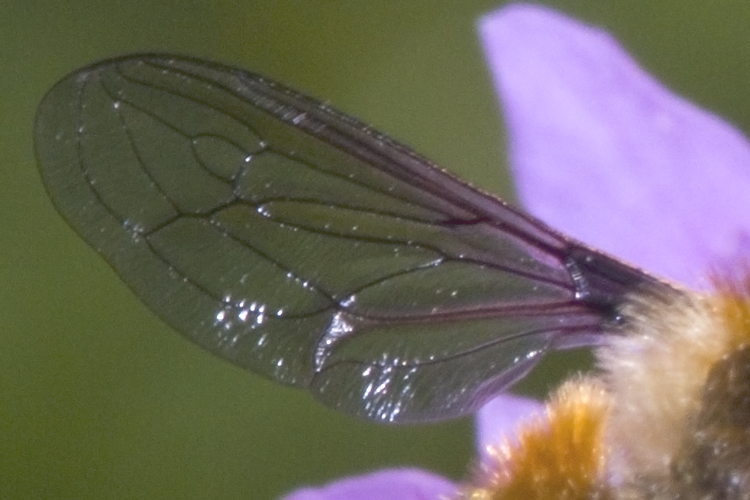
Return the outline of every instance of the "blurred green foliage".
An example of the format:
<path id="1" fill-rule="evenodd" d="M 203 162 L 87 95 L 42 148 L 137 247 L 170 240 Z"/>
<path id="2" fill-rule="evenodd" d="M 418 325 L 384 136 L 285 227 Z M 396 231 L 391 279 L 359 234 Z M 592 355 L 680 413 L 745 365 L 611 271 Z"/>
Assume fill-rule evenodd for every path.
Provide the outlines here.
<path id="1" fill-rule="evenodd" d="M 501 123 L 474 31 L 476 18 L 499 4 L 491 1 L 428 0 L 396 2 L 230 1 L 102 1 L 4 0 L 0 10 L 0 260 L 0 499 L 208 498 L 269 500 L 296 486 L 394 465 L 415 465 L 460 479 L 472 457 L 471 421 L 420 427 L 391 428 L 358 422 L 322 408 L 303 393 L 280 388 L 211 357 L 166 328 L 134 298 L 102 261 L 69 230 L 48 201 L 36 172 L 31 135 L 35 107 L 47 88 L 73 69 L 105 57 L 137 51 L 179 52 L 251 68 L 325 100 L 373 124 L 479 185 L 512 198 L 504 163 Z M 745 96 L 750 93 L 750 4 L 743 1 L 712 3 L 698 0 L 678 2 L 569 0 L 546 3 L 612 31 L 657 78 L 748 131 L 750 118 Z M 585 361 L 563 357 L 560 371 L 585 367 Z M 535 377 L 541 387 L 556 382 L 557 376 Z"/>

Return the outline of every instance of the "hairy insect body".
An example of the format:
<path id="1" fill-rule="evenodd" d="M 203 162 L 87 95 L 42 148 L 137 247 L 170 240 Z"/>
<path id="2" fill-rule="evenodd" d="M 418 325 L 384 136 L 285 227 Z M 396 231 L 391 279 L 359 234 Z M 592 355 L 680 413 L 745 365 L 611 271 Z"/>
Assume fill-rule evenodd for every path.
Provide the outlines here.
<path id="1" fill-rule="evenodd" d="M 597 352 L 602 375 L 567 382 L 549 401 L 544 414 L 522 424 L 514 443 L 507 442 L 492 451 L 493 463 L 484 465 L 473 486 L 467 488 L 462 497 L 477 500 L 502 499 L 545 499 L 700 500 L 725 499 L 738 500 L 750 498 L 750 308 L 749 292 L 737 286 L 719 285 L 715 294 L 680 292 L 664 295 L 637 296 L 623 308 L 624 329 Z"/>
<path id="2" fill-rule="evenodd" d="M 538 499 L 553 499 L 568 500 L 605 498 L 609 497 L 609 486 L 606 480 L 607 452 L 604 432 L 610 405 L 610 397 L 601 381 L 593 378 L 583 378 L 565 383 L 549 401 L 543 414 L 534 416 L 522 424 L 511 440 L 489 449 L 490 460 L 477 471 L 476 476 L 457 497 L 461 500 Z"/>
<path id="3" fill-rule="evenodd" d="M 669 498 L 738 500 L 750 498 L 750 386 L 750 348 L 742 347 L 717 363 L 710 372 L 701 399 L 699 412 L 690 419 L 689 436 L 674 465 L 673 480 L 665 497 Z"/>

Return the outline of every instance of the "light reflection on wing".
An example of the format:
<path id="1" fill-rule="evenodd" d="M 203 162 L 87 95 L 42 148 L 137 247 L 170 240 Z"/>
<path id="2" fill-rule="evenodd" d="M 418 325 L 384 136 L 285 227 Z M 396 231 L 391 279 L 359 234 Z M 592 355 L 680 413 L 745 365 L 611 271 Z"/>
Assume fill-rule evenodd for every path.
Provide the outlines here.
<path id="1" fill-rule="evenodd" d="M 243 367 L 286 384 L 303 387 L 335 409 L 372 419 L 397 422 L 427 421 L 464 415 L 522 376 L 550 349 L 594 342 L 625 294 L 640 286 L 667 287 L 643 273 L 564 238 L 531 217 L 463 183 L 392 140 L 314 100 L 257 75 L 208 62 L 171 56 L 139 55 L 103 62 L 66 77 L 47 94 L 38 111 L 35 132 L 37 155 L 44 182 L 58 210 L 85 240 L 101 253 L 143 302 L 174 328 L 213 353 Z"/>

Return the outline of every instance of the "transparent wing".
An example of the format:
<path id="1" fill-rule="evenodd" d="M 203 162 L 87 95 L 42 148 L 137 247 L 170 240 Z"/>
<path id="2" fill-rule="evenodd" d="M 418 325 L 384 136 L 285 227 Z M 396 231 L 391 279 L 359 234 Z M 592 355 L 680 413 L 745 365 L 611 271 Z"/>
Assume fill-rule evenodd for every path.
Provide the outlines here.
<path id="1" fill-rule="evenodd" d="M 567 240 L 534 219 L 452 177 L 401 145 L 327 106 L 259 76 L 216 64 L 173 56 L 139 55 L 100 63 L 66 77 L 49 92 L 38 109 L 35 132 L 37 157 L 46 187 L 58 210 L 84 239 L 101 253 L 144 303 L 177 330 L 221 358 L 283 383 L 303 387 L 333 408 L 375 420 L 407 422 L 448 418 L 471 412 L 494 393 L 523 376 L 545 351 L 570 345 L 591 343 L 623 296 L 637 286 L 656 283 L 646 275 Z"/>

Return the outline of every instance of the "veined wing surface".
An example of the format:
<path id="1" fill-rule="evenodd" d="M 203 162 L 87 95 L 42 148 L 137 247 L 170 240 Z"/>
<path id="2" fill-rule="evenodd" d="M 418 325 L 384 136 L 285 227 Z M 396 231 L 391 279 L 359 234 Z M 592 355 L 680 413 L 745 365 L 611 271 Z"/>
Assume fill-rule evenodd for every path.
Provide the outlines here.
<path id="1" fill-rule="evenodd" d="M 282 383 L 305 388 L 328 406 L 369 419 L 393 422 L 427 421 L 464 415 L 523 375 L 550 349 L 594 343 L 625 295 L 638 286 L 667 286 L 639 271 L 563 237 L 535 219 L 470 186 L 369 127 L 318 102 L 259 75 L 213 63 L 183 57 L 141 54 L 107 61 L 82 69 L 60 81 L 45 97 L 38 111 L 35 130 L 36 150 L 42 176 L 53 202 L 72 227 L 108 261 L 145 304 L 174 328 L 219 357 Z"/>

